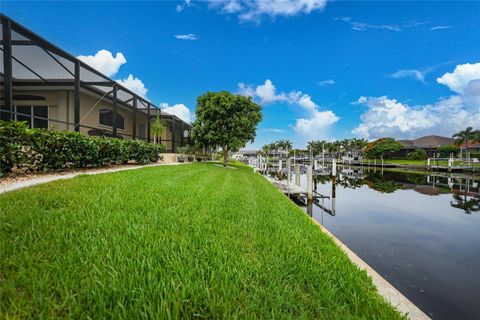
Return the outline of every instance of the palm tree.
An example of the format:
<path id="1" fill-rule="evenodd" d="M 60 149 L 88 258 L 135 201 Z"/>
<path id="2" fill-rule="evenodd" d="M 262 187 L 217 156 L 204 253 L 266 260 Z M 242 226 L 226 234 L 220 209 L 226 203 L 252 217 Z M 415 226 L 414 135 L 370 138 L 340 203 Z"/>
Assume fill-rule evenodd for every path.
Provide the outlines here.
<path id="1" fill-rule="evenodd" d="M 366 147 L 368 145 L 368 141 L 364 139 L 360 139 L 354 138 L 352 142 L 356 155 L 358 156 L 362 155 L 363 151 Z"/>
<path id="2" fill-rule="evenodd" d="M 451 137 L 456 141 L 454 142 L 456 146 L 460 146 L 465 143 L 465 150 L 467 154 L 468 152 L 468 145 L 469 141 L 472 141 L 476 139 L 476 131 L 474 131 L 472 127 L 468 127 L 464 130 L 456 133 Z M 462 150 L 461 148 L 461 152 L 462 154 Z"/>
<path id="3" fill-rule="evenodd" d="M 287 152 L 287 154 L 289 150 L 293 149 L 293 143 L 289 140 L 284 140 L 284 148 L 285 148 Z"/>
<path id="4" fill-rule="evenodd" d="M 313 140 L 307 143 L 307 149 L 310 153 L 310 150 L 313 154 L 315 152 L 316 146 L 317 141 Z"/>
<path id="5" fill-rule="evenodd" d="M 351 150 L 350 150 L 353 145 L 352 141 L 349 139 L 344 139 L 340 141 L 340 148 L 343 148 L 344 150 L 344 154 L 346 154 L 350 153 Z"/>
<path id="6" fill-rule="evenodd" d="M 158 143 L 157 142 L 157 137 L 159 137 L 160 138 L 163 133 L 164 126 L 163 125 L 161 119 L 160 114 L 158 113 L 155 120 L 153 122 L 151 128 L 153 132 L 154 138 L 154 144 Z"/>
<path id="7" fill-rule="evenodd" d="M 474 134 L 474 138 L 472 140 L 475 142 L 480 142 L 480 129 L 478 130 L 476 130 L 472 133 Z"/>

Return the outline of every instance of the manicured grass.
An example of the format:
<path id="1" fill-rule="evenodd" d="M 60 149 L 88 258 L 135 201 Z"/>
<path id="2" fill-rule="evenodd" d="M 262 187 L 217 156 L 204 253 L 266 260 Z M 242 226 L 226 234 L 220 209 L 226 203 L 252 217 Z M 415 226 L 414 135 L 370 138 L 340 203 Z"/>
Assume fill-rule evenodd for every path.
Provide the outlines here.
<path id="1" fill-rule="evenodd" d="M 420 160 L 398 159 L 384 159 L 384 164 L 392 164 L 411 165 L 415 165 L 425 167 L 426 163 L 426 160 Z M 436 161 L 435 164 L 436 165 L 448 166 L 448 161 L 441 160 L 443 161 Z M 454 166 L 463 166 L 468 164 L 465 162 L 463 163 L 459 161 L 454 161 Z M 472 165 L 479 168 L 480 164 L 477 163 Z M 377 164 L 381 164 L 381 160 L 377 160 Z M 373 163 L 373 160 L 370 160 L 370 163 Z"/>
<path id="2" fill-rule="evenodd" d="M 400 159 L 384 159 L 384 163 L 387 164 L 401 164 L 418 165 L 425 166 L 426 160 L 418 160 Z M 381 161 L 377 161 L 377 163 L 381 163 Z"/>
<path id="3" fill-rule="evenodd" d="M 125 319 L 148 318 L 239 318 L 394 319 L 402 317 L 377 294 L 373 284 L 364 271 L 359 271 L 339 248 L 298 208 L 262 177 L 252 173 L 248 167 L 236 165 L 237 169 L 225 168 L 206 163 L 179 166 L 157 167 L 93 176 L 83 176 L 0 195 L 0 318 L 121 318 Z"/>

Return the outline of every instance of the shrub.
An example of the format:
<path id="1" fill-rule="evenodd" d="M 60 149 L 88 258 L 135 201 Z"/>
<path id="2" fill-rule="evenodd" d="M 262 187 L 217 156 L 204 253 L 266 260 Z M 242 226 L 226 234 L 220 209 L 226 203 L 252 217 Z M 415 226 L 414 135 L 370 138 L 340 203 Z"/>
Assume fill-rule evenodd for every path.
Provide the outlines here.
<path id="1" fill-rule="evenodd" d="M 474 152 L 470 153 L 470 158 L 475 158 L 480 159 L 480 152 Z"/>
<path id="2" fill-rule="evenodd" d="M 30 164 L 35 163 L 38 157 L 32 150 L 32 132 L 27 126 L 26 122 L 6 122 L 0 121 L 0 177 L 6 172 L 10 172 L 14 166 L 30 169 Z"/>
<path id="3" fill-rule="evenodd" d="M 113 164 L 121 164 L 133 160 L 140 164 L 159 161 L 160 153 L 164 151 L 164 146 L 151 144 L 138 140 L 123 140 L 115 138 L 109 138 L 87 137 L 77 132 L 67 131 L 58 131 L 43 129 L 30 129 L 25 122 L 9 121 L 0 121 L 0 177 L 15 168 L 29 172 L 59 170 L 69 168 L 82 168 L 92 166 L 103 166 Z"/>
<path id="4" fill-rule="evenodd" d="M 84 168 L 88 166 L 102 165 L 98 162 L 99 154 L 99 148 L 94 138 L 87 137 L 77 132 L 67 131 L 56 131 L 44 129 L 33 129 L 32 137 L 34 141 L 34 147 L 35 151 L 42 155 L 42 161 L 36 167 L 36 171 L 44 171 L 57 170 L 69 168 Z"/>
<path id="5" fill-rule="evenodd" d="M 408 154 L 408 159 L 411 160 L 425 160 L 427 157 L 427 152 L 423 149 L 414 149 L 416 150 L 409 153 Z"/>
<path id="6" fill-rule="evenodd" d="M 131 160 L 135 160 L 138 164 L 144 164 L 150 162 L 156 162 L 161 158 L 159 153 L 164 151 L 163 145 L 157 144 L 149 144 L 139 140 L 125 140 L 126 144 L 128 148 Z"/>
<path id="7" fill-rule="evenodd" d="M 126 163 L 130 160 L 131 156 L 130 148 L 127 143 L 123 140 L 112 138 L 94 138 L 98 147 L 98 158 L 97 163 L 100 165 L 107 165 L 111 163 L 117 164 L 121 164 Z"/>
<path id="8" fill-rule="evenodd" d="M 451 145 L 444 145 L 437 147 L 437 148 L 436 152 L 440 154 L 440 157 L 450 157 L 450 154 L 457 155 L 460 149 L 459 147 Z"/>

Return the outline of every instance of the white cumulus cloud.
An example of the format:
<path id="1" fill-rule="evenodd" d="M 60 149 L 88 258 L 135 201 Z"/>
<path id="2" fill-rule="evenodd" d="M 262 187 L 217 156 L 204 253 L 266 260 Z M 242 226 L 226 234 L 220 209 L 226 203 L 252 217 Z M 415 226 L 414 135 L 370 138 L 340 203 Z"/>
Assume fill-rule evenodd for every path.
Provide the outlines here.
<path id="1" fill-rule="evenodd" d="M 244 95 L 252 97 L 261 104 L 282 103 L 300 106 L 299 110 L 304 116 L 296 119 L 293 128 L 299 137 L 299 142 L 304 143 L 311 139 L 318 139 L 326 137 L 332 125 L 340 119 L 332 110 L 321 110 L 320 106 L 313 101 L 310 95 L 299 91 L 292 91 L 287 93 L 283 92 L 278 92 L 275 86 L 271 80 L 267 79 L 263 84 L 257 86 L 249 85 L 242 83 L 238 83 L 238 93 Z"/>
<path id="2" fill-rule="evenodd" d="M 178 117 L 184 121 L 190 123 L 191 121 L 191 113 L 189 109 L 183 104 L 178 104 L 172 105 L 172 106 L 167 103 L 161 103 L 160 106 L 163 112 L 165 112 L 169 114 L 174 115 Z"/>
<path id="3" fill-rule="evenodd" d="M 87 64 L 109 77 L 110 77 L 116 74 L 121 66 L 127 62 L 124 56 L 121 52 L 116 52 L 115 58 L 110 51 L 102 49 L 98 51 L 95 55 L 82 56 L 82 55 L 78 56 L 77 58 Z"/>
<path id="4" fill-rule="evenodd" d="M 115 81 L 124 86 L 128 89 L 132 91 L 142 97 L 146 99 L 148 90 L 145 86 L 141 79 L 135 77 L 131 74 L 129 74 L 127 78 L 117 80 Z"/>
<path id="5" fill-rule="evenodd" d="M 98 51 L 95 55 L 81 56 L 83 55 L 78 56 L 77 58 L 99 71 L 109 77 L 111 77 L 118 73 L 119 70 L 122 65 L 126 64 L 127 60 L 121 52 L 117 52 L 115 56 L 108 50 L 103 49 Z M 146 97 L 148 90 L 140 78 L 134 77 L 131 73 L 124 79 L 114 80 L 123 86 L 144 98 L 148 98 Z"/>
<path id="6" fill-rule="evenodd" d="M 444 74 L 442 77 L 437 78 L 437 82 L 448 86 L 451 90 L 461 94 L 469 85 L 471 81 L 480 79 L 480 62 L 472 64 L 469 63 L 465 64 L 457 65 L 453 72 Z"/>
<path id="7" fill-rule="evenodd" d="M 401 103 L 394 99 L 393 100 L 385 96 L 381 97 L 360 97 L 358 103 L 365 104 L 369 109 L 361 115 L 362 123 L 356 128 L 352 132 L 357 135 L 367 138 L 377 138 L 386 136 L 401 137 L 408 136 L 412 131 L 416 132 L 428 129 L 440 123 L 441 118 L 437 115 L 428 107 L 423 107 L 415 108 Z"/>
<path id="8" fill-rule="evenodd" d="M 255 90 L 255 92 L 256 96 L 260 98 L 260 103 L 265 104 L 272 103 L 278 101 L 288 101 L 287 96 L 283 93 L 281 93 L 277 94 L 276 89 L 271 80 L 267 79 L 263 85 L 259 85 Z"/>
<path id="9" fill-rule="evenodd" d="M 304 138 L 304 142 L 313 139 L 320 139 L 328 137 L 331 126 L 340 119 L 332 110 L 322 111 L 317 109 L 312 111 L 311 115 L 307 118 L 301 118 L 297 119 L 294 128 L 295 132 Z"/>
<path id="10" fill-rule="evenodd" d="M 446 85 L 457 94 L 443 98 L 432 104 L 417 106 L 412 106 L 384 96 L 380 97 L 360 97 L 355 104 L 363 104 L 367 106 L 367 110 L 361 115 L 361 123 L 351 132 L 365 138 L 378 138 L 388 136 L 399 138 L 413 138 L 424 135 L 433 134 L 448 136 L 469 126 L 478 128 L 480 121 L 480 63 L 457 65 L 453 72 L 445 74 L 437 79 L 437 82 Z"/>

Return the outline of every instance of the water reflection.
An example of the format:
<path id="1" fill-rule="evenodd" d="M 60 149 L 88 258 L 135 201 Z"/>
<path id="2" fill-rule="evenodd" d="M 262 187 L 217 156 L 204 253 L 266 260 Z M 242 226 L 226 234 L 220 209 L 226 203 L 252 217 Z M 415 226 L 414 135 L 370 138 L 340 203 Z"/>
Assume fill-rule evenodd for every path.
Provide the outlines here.
<path id="1" fill-rule="evenodd" d="M 455 208 L 462 209 L 463 209 L 465 213 L 470 214 L 473 212 L 477 212 L 480 211 L 480 199 L 472 197 L 467 199 L 466 193 L 465 192 L 463 196 L 462 196 L 458 194 L 453 194 L 453 201 L 450 201 L 450 205 Z"/>
<path id="2" fill-rule="evenodd" d="M 334 181 L 328 174 L 314 176 L 314 190 L 327 197 L 304 206 L 307 213 L 324 225 L 342 241 L 398 289 L 434 319 L 477 319 L 480 312 L 480 248 L 480 196 L 479 192 L 480 176 L 462 175 L 449 175 L 445 173 L 399 172 L 388 170 L 343 167 L 339 169 Z M 305 187 L 306 180 L 303 174 L 301 181 Z"/>
<path id="3" fill-rule="evenodd" d="M 433 173 L 426 174 L 421 172 L 400 172 L 384 170 L 377 171 L 374 167 L 372 170 L 358 168 L 354 169 L 346 167 L 341 169 L 335 178 L 337 180 L 332 184 L 332 178 L 328 175 L 318 175 L 314 177 L 314 189 L 318 191 L 319 185 L 330 184 L 332 187 L 331 195 L 335 195 L 335 187 L 339 186 L 344 188 L 355 189 L 365 186 L 380 193 L 393 193 L 399 190 L 413 190 L 424 195 L 433 196 L 444 194 L 452 194 L 452 200 L 450 204 L 453 208 L 461 209 L 467 214 L 480 211 L 480 203 L 479 176 L 463 176 Z"/>

